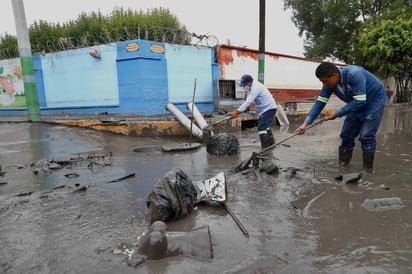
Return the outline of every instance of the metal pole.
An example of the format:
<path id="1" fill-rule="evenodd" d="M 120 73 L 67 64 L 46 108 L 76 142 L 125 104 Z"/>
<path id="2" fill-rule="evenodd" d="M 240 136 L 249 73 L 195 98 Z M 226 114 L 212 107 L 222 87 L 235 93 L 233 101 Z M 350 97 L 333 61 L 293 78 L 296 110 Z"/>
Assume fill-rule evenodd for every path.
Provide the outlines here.
<path id="1" fill-rule="evenodd" d="M 24 86 L 24 92 L 26 99 L 26 105 L 28 113 L 28 117 L 30 121 L 40 121 L 40 111 L 38 98 L 36 86 L 35 82 L 34 71 L 31 48 L 27 26 L 25 14 L 24 9 L 23 0 L 12 0 L 12 3 L 15 21 L 17 35 L 17 39 L 22 70 Z"/>
<path id="2" fill-rule="evenodd" d="M 190 139 L 189 143 L 191 146 L 192 140 L 192 131 L 194 115 L 193 113 L 194 111 L 195 100 L 196 86 L 196 77 L 194 80 L 194 87 L 192 101 L 192 107 L 191 111 L 192 113 L 192 117 L 190 127 Z"/>
<path id="3" fill-rule="evenodd" d="M 263 85 L 264 81 L 265 58 L 265 5 L 265 1 L 267 0 L 260 0 L 259 3 L 259 50 L 258 71 L 258 81 L 262 83 Z"/>

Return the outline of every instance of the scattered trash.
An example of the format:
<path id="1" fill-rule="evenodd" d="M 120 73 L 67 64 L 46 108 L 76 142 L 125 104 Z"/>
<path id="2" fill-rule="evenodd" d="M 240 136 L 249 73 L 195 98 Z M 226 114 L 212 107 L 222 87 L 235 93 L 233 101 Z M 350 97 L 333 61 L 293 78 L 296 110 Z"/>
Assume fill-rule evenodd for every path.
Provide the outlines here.
<path id="1" fill-rule="evenodd" d="M 64 175 L 65 177 L 70 179 L 79 177 L 79 174 L 75 173 L 69 173 Z"/>
<path id="2" fill-rule="evenodd" d="M 21 192 L 15 196 L 19 196 L 17 197 L 32 195 L 30 194 L 34 193 L 34 191 L 31 191 L 27 192 Z"/>
<path id="3" fill-rule="evenodd" d="M 219 202 L 226 201 L 226 185 L 224 173 L 220 173 L 214 177 L 210 179 L 202 181 L 192 181 L 185 172 L 179 169 L 168 172 L 155 183 L 153 191 L 149 195 L 147 199 L 146 204 L 149 209 L 151 223 L 160 220 L 165 222 L 167 221 L 176 220 L 184 217 L 192 211 L 196 203 L 203 201 L 214 200 Z"/>
<path id="4" fill-rule="evenodd" d="M 108 183 L 113 183 L 118 182 L 132 178 L 136 177 L 135 176 L 135 173 L 131 173 L 131 174 L 124 176 L 120 178 L 109 181 Z"/>
<path id="5" fill-rule="evenodd" d="M 366 209 L 370 211 L 382 211 L 394 209 L 400 209 L 404 207 L 405 203 L 398 197 L 393 197 L 389 198 L 383 198 L 371 199 L 367 199 L 363 202 L 362 206 Z"/>
<path id="6" fill-rule="evenodd" d="M 342 182 L 345 184 L 354 184 L 358 183 L 362 176 L 362 173 L 350 173 L 348 174 L 343 174 L 336 177 L 335 178 L 336 181 Z"/>
<path id="7" fill-rule="evenodd" d="M 128 265 L 136 268 L 148 260 L 160 260 L 168 257 L 179 256 L 185 256 L 203 260 L 209 260 L 213 258 L 213 249 L 209 227 L 206 225 L 186 232 L 166 231 L 167 227 L 166 223 L 161 221 L 157 221 L 150 225 L 148 231 L 141 235 L 137 244 L 133 245 L 125 243 L 119 243 L 115 249 L 113 250 L 114 254 L 123 254 L 128 256 Z"/>
<path id="8" fill-rule="evenodd" d="M 83 193 L 87 191 L 87 187 L 85 186 L 83 186 L 71 192 L 71 194 L 74 194 Z"/>
<path id="9" fill-rule="evenodd" d="M 295 168 L 289 167 L 286 171 L 286 173 L 285 178 L 290 180 L 291 179 L 296 176 L 297 172 L 297 169 Z"/>
<path id="10" fill-rule="evenodd" d="M 238 140 L 234 134 L 226 133 L 222 133 L 215 135 L 210 138 L 207 138 L 206 145 L 206 149 L 208 153 L 215 156 L 234 155 L 238 153 L 240 145 Z"/>

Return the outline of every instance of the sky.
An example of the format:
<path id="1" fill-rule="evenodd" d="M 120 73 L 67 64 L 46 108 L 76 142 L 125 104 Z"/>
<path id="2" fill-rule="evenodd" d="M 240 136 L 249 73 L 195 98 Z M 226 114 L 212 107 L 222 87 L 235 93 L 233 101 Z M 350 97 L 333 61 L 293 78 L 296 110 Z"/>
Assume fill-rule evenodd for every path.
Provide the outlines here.
<path id="1" fill-rule="evenodd" d="M 227 44 L 228 39 L 232 45 L 258 50 L 259 40 L 259 1 L 221 0 L 105 0 L 93 1 L 23 0 L 27 25 L 29 26 L 35 21 L 43 20 L 52 23 L 62 23 L 76 19 L 81 12 L 89 13 L 93 11 L 100 11 L 104 15 L 108 15 L 116 7 L 120 7 L 146 11 L 149 9 L 162 7 L 167 9 L 176 16 L 181 24 L 185 25 L 189 32 L 194 32 L 198 34 L 212 34 L 218 37 L 220 44 Z M 296 56 L 303 56 L 303 40 L 298 35 L 298 30 L 293 24 L 290 11 L 283 11 L 283 0 L 266 0 L 266 40 L 265 47 L 267 52 L 286 54 Z M 0 8 L 0 35 L 9 34 L 16 35 L 14 16 L 13 11 L 12 0 L 2 0 Z"/>

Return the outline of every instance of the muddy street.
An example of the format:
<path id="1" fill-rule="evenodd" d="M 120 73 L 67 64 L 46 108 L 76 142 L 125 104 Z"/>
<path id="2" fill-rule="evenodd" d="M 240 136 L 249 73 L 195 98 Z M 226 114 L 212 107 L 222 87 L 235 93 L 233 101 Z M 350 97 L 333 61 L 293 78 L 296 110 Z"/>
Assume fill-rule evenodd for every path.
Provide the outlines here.
<path id="1" fill-rule="evenodd" d="M 172 146 L 190 139 L 163 139 L 130 137 L 82 128 L 33 123 L 0 123 L 0 273 L 412 273 L 412 247 L 411 165 L 412 157 L 412 107 L 405 105 L 388 105 L 377 137 L 378 145 L 373 174 L 363 175 L 354 184 L 335 179 L 340 175 L 358 174 L 362 167 L 360 144 L 356 144 L 352 163 L 345 168 L 337 167 L 339 133 L 343 120 L 327 121 L 273 149 L 270 154 L 280 169 L 276 174 L 261 173 L 261 180 L 252 172 L 232 173 L 232 168 L 261 148 L 255 128 L 235 133 L 240 143 L 240 154 L 220 157 L 207 154 L 205 146 L 195 150 L 179 152 L 163 152 L 160 147 L 166 145 Z M 136 267 L 129 266 L 127 255 L 113 253 L 119 243 L 136 244 L 149 227 L 146 199 L 159 179 L 167 172 L 180 168 L 194 181 L 210 178 L 222 171 L 226 172 L 227 204 L 247 231 L 248 237 L 242 231 L 225 208 L 217 204 L 198 204 L 186 218 L 166 223 L 168 233 L 190 233 L 199 228 L 209 227 L 212 259 L 195 252 L 190 256 L 171 256 L 158 260 L 149 260 Z M 288 128 L 272 127 L 276 141 L 289 137 L 304 118 L 295 118 Z M 193 241 L 193 249 L 197 248 L 198 242 Z"/>

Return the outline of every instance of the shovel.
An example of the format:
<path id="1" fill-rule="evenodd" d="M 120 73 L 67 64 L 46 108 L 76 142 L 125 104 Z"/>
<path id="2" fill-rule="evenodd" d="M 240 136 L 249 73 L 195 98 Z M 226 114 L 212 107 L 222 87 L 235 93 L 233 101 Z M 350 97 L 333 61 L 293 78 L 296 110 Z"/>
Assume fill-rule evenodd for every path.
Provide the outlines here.
<path id="1" fill-rule="evenodd" d="M 231 115 L 222 119 L 208 125 L 203 128 L 202 129 L 202 142 L 206 144 L 210 143 L 211 139 L 214 134 L 213 131 L 213 127 L 226 121 L 232 119 Z"/>
<path id="2" fill-rule="evenodd" d="M 222 119 L 210 124 L 209 127 L 212 127 L 222 123 L 228 120 L 232 119 L 232 117 L 230 116 L 227 117 Z"/>
<path id="3" fill-rule="evenodd" d="M 285 138 L 278 142 L 270 146 L 265 148 L 258 152 L 254 152 L 248 159 L 242 161 L 242 162 L 234 168 L 235 172 L 238 172 L 244 170 L 248 168 L 250 163 L 253 159 L 259 159 L 262 155 L 264 153 L 270 150 L 275 148 L 275 147 L 300 134 L 301 133 L 295 133 L 290 136 Z M 305 131 L 313 127 L 322 123 L 322 122 L 326 121 L 326 117 L 306 127 Z"/>

